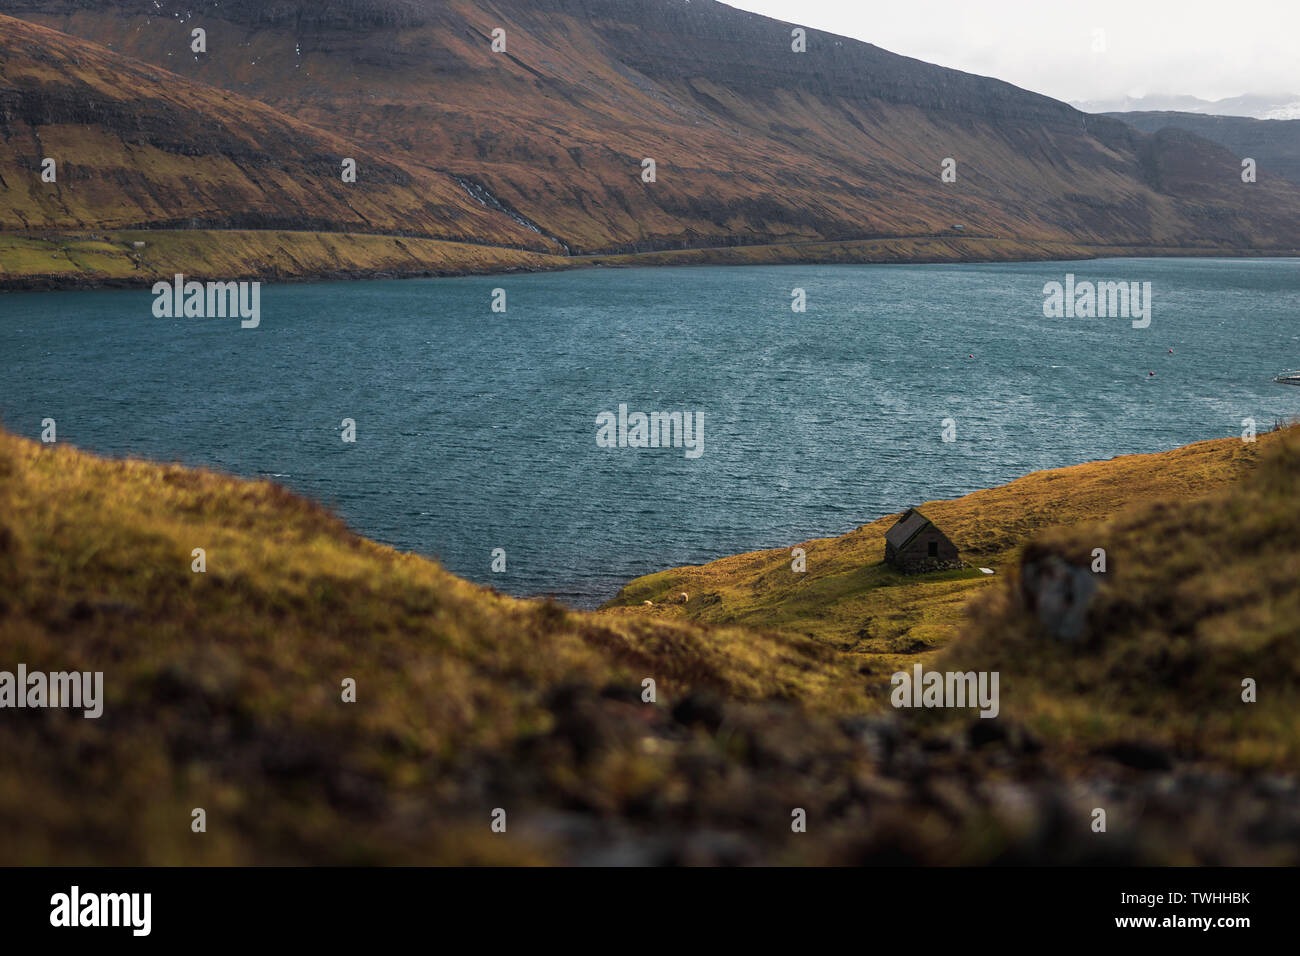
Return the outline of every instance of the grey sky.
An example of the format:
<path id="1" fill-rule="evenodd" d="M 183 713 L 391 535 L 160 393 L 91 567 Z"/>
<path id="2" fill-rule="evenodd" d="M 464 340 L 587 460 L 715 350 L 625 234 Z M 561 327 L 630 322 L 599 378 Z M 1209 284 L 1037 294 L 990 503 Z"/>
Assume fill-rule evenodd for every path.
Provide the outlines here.
<path id="1" fill-rule="evenodd" d="M 1191 94 L 1208 100 L 1244 94 L 1300 93 L 1300 0 L 1265 0 L 1237 2 L 1214 0 L 924 0 L 903 3 L 880 0 L 725 0 L 729 5 L 870 42 L 891 51 L 949 67 L 994 77 L 1064 100 L 1086 100 L 1155 94 Z M 1095 29 L 1104 30 L 1106 52 L 1093 52 Z"/>

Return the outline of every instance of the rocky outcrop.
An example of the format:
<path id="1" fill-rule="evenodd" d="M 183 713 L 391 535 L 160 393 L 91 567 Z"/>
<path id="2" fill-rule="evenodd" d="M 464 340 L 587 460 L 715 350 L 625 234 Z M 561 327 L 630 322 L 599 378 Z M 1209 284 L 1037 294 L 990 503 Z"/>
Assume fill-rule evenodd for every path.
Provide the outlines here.
<path id="1" fill-rule="evenodd" d="M 1040 624 L 1051 637 L 1066 642 L 1076 642 L 1086 635 L 1088 606 L 1098 586 L 1096 577 L 1090 569 L 1069 562 L 1059 555 L 1050 554 L 1027 554 L 1020 570 L 1020 595 L 1026 609 L 1035 616 Z"/>

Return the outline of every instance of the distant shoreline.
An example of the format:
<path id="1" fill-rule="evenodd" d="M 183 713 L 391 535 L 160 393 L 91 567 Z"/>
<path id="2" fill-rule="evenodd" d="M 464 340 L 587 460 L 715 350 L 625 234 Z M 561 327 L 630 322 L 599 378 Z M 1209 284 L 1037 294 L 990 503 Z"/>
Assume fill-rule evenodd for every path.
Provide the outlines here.
<path id="1" fill-rule="evenodd" d="M 432 278 L 558 271 L 604 267 L 715 265 L 974 264 L 1088 260 L 1106 258 L 1241 258 L 1282 259 L 1300 257 L 1300 249 L 1228 249 L 1209 247 L 1164 247 L 1138 244 L 1092 245 L 1058 241 L 959 235 L 898 236 L 828 241 L 804 240 L 758 244 L 561 255 L 521 249 L 409 236 L 279 230 L 133 230 L 125 231 L 62 233 L 40 236 L 0 233 L 0 292 L 146 288 L 180 273 L 197 280 L 257 280 L 274 283 Z M 53 271 L 66 261 L 74 269 Z"/>

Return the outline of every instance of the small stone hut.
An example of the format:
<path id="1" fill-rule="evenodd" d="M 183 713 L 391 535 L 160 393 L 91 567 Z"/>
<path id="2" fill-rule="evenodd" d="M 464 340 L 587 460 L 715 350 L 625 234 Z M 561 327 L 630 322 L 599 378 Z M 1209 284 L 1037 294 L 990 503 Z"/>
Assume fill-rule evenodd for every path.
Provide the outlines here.
<path id="1" fill-rule="evenodd" d="M 963 566 L 957 548 L 944 533 L 919 511 L 913 508 L 908 510 L 886 533 L 885 561 L 903 574 L 959 568 Z"/>

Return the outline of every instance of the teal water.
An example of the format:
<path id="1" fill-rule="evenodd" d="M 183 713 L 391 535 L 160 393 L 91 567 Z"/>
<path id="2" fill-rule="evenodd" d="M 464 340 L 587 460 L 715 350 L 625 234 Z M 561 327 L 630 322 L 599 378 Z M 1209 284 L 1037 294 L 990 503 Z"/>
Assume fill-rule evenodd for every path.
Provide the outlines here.
<path id="1" fill-rule="evenodd" d="M 150 290 L 0 294 L 0 419 L 10 431 L 37 438 L 43 417 L 56 419 L 59 439 L 99 453 L 178 461 L 277 481 L 333 507 L 359 534 L 439 559 L 455 573 L 518 595 L 550 593 L 583 607 L 598 604 L 634 575 L 843 532 L 921 501 L 965 494 L 1036 470 L 1239 434 L 1248 416 L 1265 428 L 1300 413 L 1300 388 L 1274 384 L 1271 376 L 1300 365 L 1300 261 L 1204 259 L 939 266 L 815 266 L 606 270 L 476 278 L 264 285 L 259 329 L 240 329 L 238 319 L 154 319 Z M 1043 285 L 1071 272 L 1084 281 L 1151 281 L 1154 305 L 1149 329 L 1118 318 L 1045 319 Z M 598 448 L 595 418 L 622 403 L 631 410 L 702 412 L 704 453 L 692 461 L 681 449 Z M 507 313 L 491 312 L 492 289 L 507 289 Z M 807 290 L 807 312 L 791 312 L 791 289 Z M 340 441 L 343 418 L 357 421 L 357 442 Z M 506 550 L 506 573 L 491 572 L 492 549 Z M 956 441 L 942 441 L 942 421 L 955 421 Z"/>

